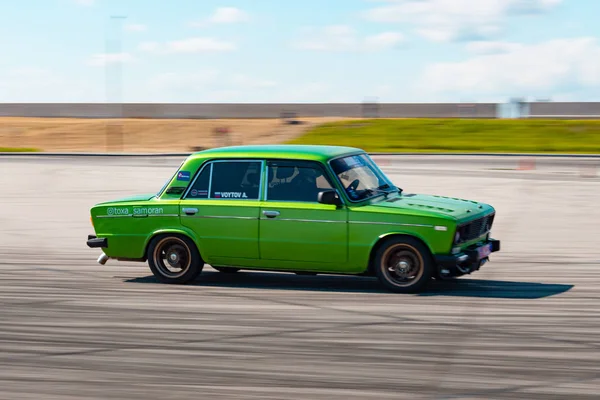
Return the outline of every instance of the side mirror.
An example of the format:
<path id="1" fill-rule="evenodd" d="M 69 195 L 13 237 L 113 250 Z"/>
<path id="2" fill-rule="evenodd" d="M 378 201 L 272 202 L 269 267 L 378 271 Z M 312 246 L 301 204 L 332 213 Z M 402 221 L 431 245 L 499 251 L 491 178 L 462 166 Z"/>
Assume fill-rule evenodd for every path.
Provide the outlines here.
<path id="1" fill-rule="evenodd" d="M 318 193 L 318 202 L 323 204 L 327 204 L 339 206 L 342 204 L 340 197 L 338 195 L 337 191 L 332 189 L 327 189 L 329 190 L 325 190 Z"/>

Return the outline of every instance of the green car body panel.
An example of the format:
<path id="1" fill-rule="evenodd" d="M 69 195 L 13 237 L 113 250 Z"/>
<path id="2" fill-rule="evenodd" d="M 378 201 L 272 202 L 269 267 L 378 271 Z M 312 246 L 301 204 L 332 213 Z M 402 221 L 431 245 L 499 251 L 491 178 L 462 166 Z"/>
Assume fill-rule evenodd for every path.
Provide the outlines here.
<path id="1" fill-rule="evenodd" d="M 303 271 L 342 274 L 368 274 L 374 252 L 381 240 L 398 235 L 413 237 L 422 242 L 436 259 L 456 256 L 465 250 L 489 241 L 489 230 L 495 211 L 490 205 L 473 201 L 432 195 L 403 194 L 399 189 L 353 201 L 331 167 L 332 160 L 355 155 L 367 155 L 362 149 L 334 146 L 312 146 L 273 145 L 269 146 L 239 146 L 211 149 L 191 154 L 159 192 L 99 203 L 91 208 L 91 219 L 95 233 L 90 238 L 107 240 L 100 246 L 108 258 L 146 261 L 148 244 L 152 238 L 161 233 L 176 233 L 187 236 L 195 243 L 203 260 L 210 265 L 234 266 L 246 269 Z M 312 202 L 270 200 L 266 198 L 268 174 L 267 164 L 271 162 L 309 162 L 321 167 L 342 201 L 342 205 Z M 257 199 L 229 198 L 190 198 L 186 196 L 198 175 L 206 168 L 228 160 L 260 162 L 260 189 Z M 481 234 L 455 244 L 456 227 L 490 216 L 488 229 L 482 229 Z M 275 219 L 265 215 L 270 212 L 279 213 Z M 194 209 L 194 216 L 186 214 L 189 209 Z"/>

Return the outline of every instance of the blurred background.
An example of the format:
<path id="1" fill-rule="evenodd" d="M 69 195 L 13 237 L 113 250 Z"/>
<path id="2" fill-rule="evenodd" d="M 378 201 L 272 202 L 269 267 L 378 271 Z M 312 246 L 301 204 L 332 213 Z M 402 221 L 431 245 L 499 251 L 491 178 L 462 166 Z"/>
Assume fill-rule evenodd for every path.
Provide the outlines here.
<path id="1" fill-rule="evenodd" d="M 211 399 L 395 399 L 440 398 L 597 399 L 600 391 L 600 284 L 598 234 L 600 183 L 600 43 L 600 2 L 588 0 L 361 0 L 0 0 L 0 185 L 3 189 L 0 205 L 0 399 L 206 398 Z M 371 278 L 251 272 L 221 274 L 207 265 L 196 283 L 181 288 L 158 284 L 145 264 L 110 262 L 103 266 L 96 264 L 97 253 L 86 247 L 90 208 L 101 201 L 158 191 L 190 152 L 227 145 L 276 143 L 348 145 L 366 149 L 393 182 L 407 193 L 433 194 L 486 202 L 496 208 L 493 233 L 503 246 L 479 272 L 451 282 L 434 282 L 424 294 L 390 295 Z"/>

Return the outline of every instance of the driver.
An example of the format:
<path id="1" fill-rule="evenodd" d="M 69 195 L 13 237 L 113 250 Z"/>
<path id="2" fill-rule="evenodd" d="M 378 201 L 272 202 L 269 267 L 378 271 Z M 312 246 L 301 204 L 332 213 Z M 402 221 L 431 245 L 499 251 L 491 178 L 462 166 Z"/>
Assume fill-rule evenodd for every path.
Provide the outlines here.
<path id="1" fill-rule="evenodd" d="M 315 169 L 311 168 L 298 168 L 298 175 L 294 178 L 293 183 L 295 186 L 298 193 L 308 201 L 316 201 L 318 195 L 319 189 L 316 181 L 318 177 L 322 175 L 320 172 Z"/>

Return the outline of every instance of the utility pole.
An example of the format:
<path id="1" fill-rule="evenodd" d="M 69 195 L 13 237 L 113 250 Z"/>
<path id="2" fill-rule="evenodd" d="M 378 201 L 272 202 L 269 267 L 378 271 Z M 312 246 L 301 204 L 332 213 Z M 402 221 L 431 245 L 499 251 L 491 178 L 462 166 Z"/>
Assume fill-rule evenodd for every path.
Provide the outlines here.
<path id="1" fill-rule="evenodd" d="M 127 16 L 111 15 L 109 19 L 109 25 L 106 40 L 105 78 L 107 102 L 107 112 L 111 114 L 116 111 L 115 120 L 108 123 L 106 127 L 106 147 L 108 152 L 110 145 L 110 136 L 115 137 L 120 149 L 123 150 L 123 127 L 120 120 L 123 116 L 122 85 L 122 60 L 116 59 L 111 61 L 111 56 L 119 57 L 122 51 L 122 22 Z M 111 39 L 111 34 L 114 35 Z"/>

